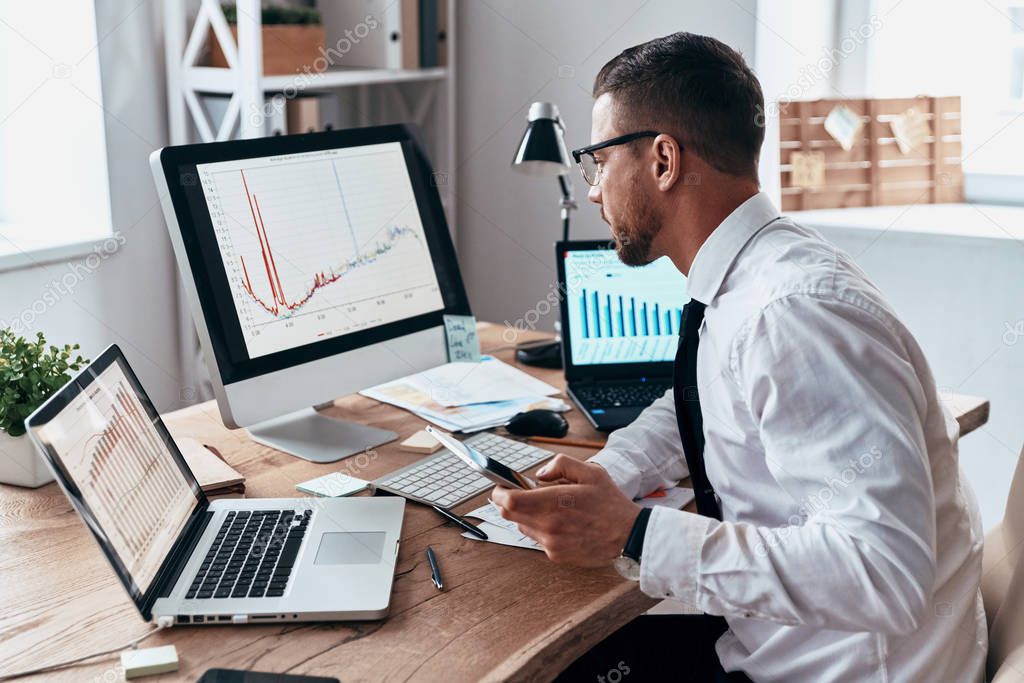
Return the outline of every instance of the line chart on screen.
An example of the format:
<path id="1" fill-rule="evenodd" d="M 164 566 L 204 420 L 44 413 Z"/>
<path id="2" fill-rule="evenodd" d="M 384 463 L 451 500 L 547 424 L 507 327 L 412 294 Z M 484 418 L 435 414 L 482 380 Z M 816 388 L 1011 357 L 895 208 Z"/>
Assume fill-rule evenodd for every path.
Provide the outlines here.
<path id="1" fill-rule="evenodd" d="M 197 165 L 197 169 L 248 353 L 255 357 L 439 310 L 444 306 L 400 143 L 376 145 Z"/>

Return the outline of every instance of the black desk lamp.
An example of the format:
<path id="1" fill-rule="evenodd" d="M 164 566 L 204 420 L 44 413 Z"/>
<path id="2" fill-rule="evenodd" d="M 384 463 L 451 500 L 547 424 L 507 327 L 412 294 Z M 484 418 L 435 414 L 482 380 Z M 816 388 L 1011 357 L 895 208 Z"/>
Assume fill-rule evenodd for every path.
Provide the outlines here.
<path id="1" fill-rule="evenodd" d="M 528 125 L 519 145 L 511 167 L 529 175 L 557 177 L 561 191 L 560 207 L 563 228 L 562 240 L 567 241 L 569 237 L 570 212 L 578 208 L 572 192 L 573 186 L 567 175 L 572 168 L 571 161 L 564 142 L 564 125 L 559 115 L 557 106 L 549 102 L 534 102 L 527 113 Z M 556 337 L 556 341 L 521 345 L 517 350 L 516 355 L 518 361 L 528 365 L 557 368 L 561 367 L 561 339 Z"/>

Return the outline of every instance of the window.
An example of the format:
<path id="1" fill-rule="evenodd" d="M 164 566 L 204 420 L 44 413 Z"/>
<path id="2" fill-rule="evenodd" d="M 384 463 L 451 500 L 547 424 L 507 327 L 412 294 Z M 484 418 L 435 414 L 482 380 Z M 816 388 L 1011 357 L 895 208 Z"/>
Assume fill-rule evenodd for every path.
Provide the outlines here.
<path id="1" fill-rule="evenodd" d="M 89 252 L 93 244 L 112 235 L 107 164 L 95 14 L 91 2 L 63 2 L 53 0 L 0 4 L 0 268 L 18 267 Z"/>
<path id="2" fill-rule="evenodd" d="M 880 29 L 874 34 L 867 78 L 869 94 L 881 97 L 899 97 L 917 94 L 958 94 L 962 96 L 963 167 L 967 174 L 1024 175 L 1020 152 L 1024 147 L 1024 0 L 948 0 L 940 5 L 928 0 L 876 0 L 873 10 L 880 19 Z"/>

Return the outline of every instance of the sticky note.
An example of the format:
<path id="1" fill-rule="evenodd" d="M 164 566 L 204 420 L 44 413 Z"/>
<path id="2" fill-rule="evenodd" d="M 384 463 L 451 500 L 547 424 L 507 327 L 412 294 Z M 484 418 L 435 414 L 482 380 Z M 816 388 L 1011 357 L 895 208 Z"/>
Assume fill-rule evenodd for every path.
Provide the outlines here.
<path id="1" fill-rule="evenodd" d="M 803 152 L 795 151 L 790 154 L 791 176 L 791 186 L 811 189 L 820 187 L 824 184 L 825 174 L 825 156 L 823 152 Z"/>
<path id="2" fill-rule="evenodd" d="M 845 105 L 837 105 L 828 114 L 824 122 L 824 128 L 840 145 L 846 151 L 850 151 L 857 139 L 857 135 L 863 125 L 862 118 Z"/>
<path id="3" fill-rule="evenodd" d="M 339 497 L 346 496 L 363 491 L 369 486 L 369 482 L 342 472 L 334 472 L 296 485 L 296 489 L 302 492 L 323 497 Z"/>
<path id="4" fill-rule="evenodd" d="M 415 453 L 430 454 L 438 450 L 443 446 L 433 436 L 424 430 L 420 430 L 412 435 L 404 441 L 400 443 L 399 448 L 406 451 Z"/>
<path id="5" fill-rule="evenodd" d="M 480 360 L 480 348 L 476 328 L 476 321 L 474 316 L 444 315 L 445 334 L 447 346 L 449 362 L 476 362 Z"/>
<path id="6" fill-rule="evenodd" d="M 902 154 L 906 155 L 912 151 L 921 147 L 925 144 L 927 138 L 931 136 L 931 129 L 925 114 L 914 108 L 908 108 L 905 112 L 892 119 L 890 123 L 896 142 Z"/>

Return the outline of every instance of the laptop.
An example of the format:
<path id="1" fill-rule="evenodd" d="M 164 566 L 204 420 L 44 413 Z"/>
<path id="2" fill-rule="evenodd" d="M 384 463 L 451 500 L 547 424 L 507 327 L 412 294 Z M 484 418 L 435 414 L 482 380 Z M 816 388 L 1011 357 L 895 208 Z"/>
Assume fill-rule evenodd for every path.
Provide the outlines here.
<path id="1" fill-rule="evenodd" d="M 208 500 L 119 348 L 114 344 L 26 419 L 28 432 L 77 512 L 90 530 L 144 619 L 166 623 L 169 616 L 175 624 L 236 624 L 290 621 L 367 620 L 383 618 L 388 611 L 404 510 L 403 498 L 301 498 Z"/>
<path id="2" fill-rule="evenodd" d="M 642 267 L 625 266 L 619 259 L 612 242 L 605 240 L 575 240 L 556 243 L 556 256 L 561 302 L 562 351 L 568 394 L 595 428 L 601 431 L 611 431 L 630 424 L 643 410 L 672 387 L 673 371 L 683 307 L 689 300 L 685 278 L 666 256 Z"/>

